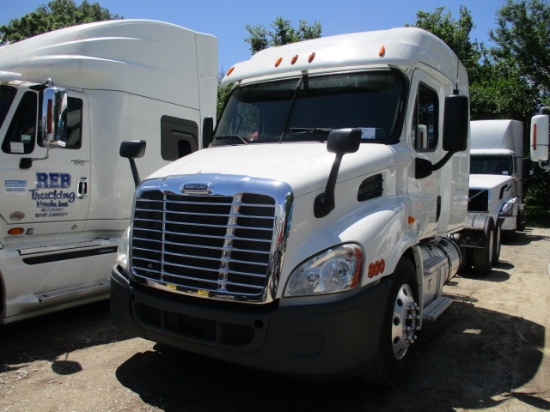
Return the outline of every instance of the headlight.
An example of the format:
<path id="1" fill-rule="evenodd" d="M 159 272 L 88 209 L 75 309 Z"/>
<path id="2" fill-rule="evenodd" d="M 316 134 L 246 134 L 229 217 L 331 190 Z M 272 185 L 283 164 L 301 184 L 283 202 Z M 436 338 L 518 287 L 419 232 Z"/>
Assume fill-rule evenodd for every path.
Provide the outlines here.
<path id="1" fill-rule="evenodd" d="M 509 216 L 513 215 L 514 210 L 514 206 L 518 198 L 513 198 L 506 202 L 502 207 L 499 214 L 501 216 Z"/>
<path id="2" fill-rule="evenodd" d="M 116 261 L 117 265 L 118 265 L 128 273 L 129 257 L 130 237 L 129 233 L 131 228 L 129 226 L 124 232 L 119 242 L 117 250 Z"/>
<path id="3" fill-rule="evenodd" d="M 294 270 L 291 274 L 285 290 L 285 297 L 326 294 L 340 292 L 352 289 L 359 284 L 360 278 L 362 258 L 363 254 L 361 248 L 355 244 L 345 244 L 327 250 L 315 256 L 304 263 Z"/>

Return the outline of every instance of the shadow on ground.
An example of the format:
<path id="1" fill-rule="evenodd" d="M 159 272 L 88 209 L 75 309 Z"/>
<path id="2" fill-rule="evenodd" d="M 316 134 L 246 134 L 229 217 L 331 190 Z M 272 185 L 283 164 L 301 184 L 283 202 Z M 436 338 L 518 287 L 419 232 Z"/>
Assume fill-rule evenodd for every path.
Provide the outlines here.
<path id="1" fill-rule="evenodd" d="M 515 393 L 513 389 L 521 386 L 532 378 L 541 364 L 544 344 L 544 327 L 529 321 L 497 312 L 477 308 L 461 296 L 455 296 L 455 302 L 438 321 L 437 325 L 427 325 L 414 349 L 412 369 L 400 387 L 391 390 L 374 387 L 359 379 L 333 383 L 302 381 L 256 371 L 156 345 L 155 350 L 137 354 L 121 365 L 116 372 L 117 379 L 125 386 L 136 393 L 148 404 L 166 411 L 290 411 L 340 410 L 351 411 L 375 410 L 380 411 L 423 411 L 430 410 L 447 411 L 493 407 L 514 397 L 527 405 L 550 411 L 550 403 L 536 393 Z"/>

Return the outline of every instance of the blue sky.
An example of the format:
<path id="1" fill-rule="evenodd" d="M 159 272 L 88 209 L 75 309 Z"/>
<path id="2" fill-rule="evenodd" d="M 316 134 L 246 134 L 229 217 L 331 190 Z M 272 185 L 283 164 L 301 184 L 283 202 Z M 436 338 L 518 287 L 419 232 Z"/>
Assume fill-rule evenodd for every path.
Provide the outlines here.
<path id="1" fill-rule="evenodd" d="M 88 0 L 92 3 L 98 2 L 112 13 L 121 15 L 125 18 L 142 18 L 166 21 L 195 30 L 212 34 L 218 38 L 219 46 L 219 69 L 224 71 L 230 68 L 232 64 L 250 58 L 249 45 L 244 40 L 249 34 L 245 28 L 246 23 L 253 26 L 262 25 L 269 28 L 276 16 L 291 20 L 292 25 L 296 27 L 301 19 L 312 25 L 316 20 L 321 23 L 323 36 L 404 26 L 406 23 L 415 24 L 417 10 L 432 12 L 438 7 L 443 6 L 451 13 L 453 18 L 458 19 L 460 5 L 463 5 L 471 12 L 475 26 L 470 38 L 488 44 L 488 31 L 497 27 L 495 21 L 497 10 L 504 6 L 506 0 L 387 0 L 383 1 L 363 0 L 340 0 L 336 2 L 313 0 L 280 0 L 276 1 L 244 0 L 225 1 L 215 0 Z M 0 26 L 37 9 L 38 5 L 47 4 L 50 0 L 0 0 Z M 80 0 L 74 2 L 80 4 Z"/>

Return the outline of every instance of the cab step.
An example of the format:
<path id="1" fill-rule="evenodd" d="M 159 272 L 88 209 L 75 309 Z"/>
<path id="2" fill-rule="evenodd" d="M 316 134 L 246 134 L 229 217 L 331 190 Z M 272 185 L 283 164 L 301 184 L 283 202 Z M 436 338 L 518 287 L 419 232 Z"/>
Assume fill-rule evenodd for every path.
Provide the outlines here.
<path id="1" fill-rule="evenodd" d="M 423 315 L 423 319 L 429 321 L 436 321 L 439 316 L 452 304 L 452 299 L 447 297 L 440 296 L 437 298 L 424 309 Z"/>

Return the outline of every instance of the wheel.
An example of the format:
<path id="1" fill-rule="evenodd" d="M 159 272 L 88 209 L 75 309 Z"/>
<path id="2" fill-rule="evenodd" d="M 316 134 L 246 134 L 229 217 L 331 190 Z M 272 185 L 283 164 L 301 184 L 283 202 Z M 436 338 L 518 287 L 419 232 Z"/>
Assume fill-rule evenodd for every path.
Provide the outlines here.
<path id="1" fill-rule="evenodd" d="M 381 331 L 378 356 L 365 378 L 376 385 L 393 387 L 398 384 L 403 378 L 410 362 L 410 347 L 416 338 L 419 322 L 419 311 L 415 267 L 409 259 L 403 258 L 398 264 L 394 273 Z"/>
<path id="2" fill-rule="evenodd" d="M 496 265 L 498 263 L 500 255 L 501 247 L 502 232 L 501 227 L 498 223 L 494 230 L 494 246 L 493 251 L 492 266 Z"/>
<path id="3" fill-rule="evenodd" d="M 492 265 L 494 259 L 495 243 L 495 230 L 494 223 L 492 218 L 487 218 L 484 230 L 485 240 L 484 248 L 477 249 L 473 249 L 472 258 L 472 266 L 475 271 L 481 274 L 490 274 Z"/>

